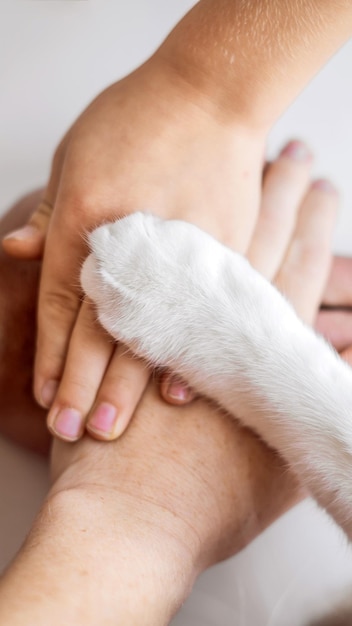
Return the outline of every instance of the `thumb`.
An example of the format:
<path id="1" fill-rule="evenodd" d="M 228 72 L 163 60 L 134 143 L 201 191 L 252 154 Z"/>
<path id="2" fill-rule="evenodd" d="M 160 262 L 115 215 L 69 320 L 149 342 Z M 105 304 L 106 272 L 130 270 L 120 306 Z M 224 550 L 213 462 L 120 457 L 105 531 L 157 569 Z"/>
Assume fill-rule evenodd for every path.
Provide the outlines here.
<path id="1" fill-rule="evenodd" d="M 39 259 L 43 258 L 46 237 L 49 227 L 61 174 L 63 163 L 65 157 L 66 145 L 69 138 L 69 133 L 67 133 L 56 150 L 53 158 L 50 176 L 43 198 L 24 226 L 9 233 L 3 238 L 2 243 L 3 248 L 6 253 L 13 257 L 21 259 Z"/>
<path id="2" fill-rule="evenodd" d="M 32 214 L 27 222 L 24 226 L 9 233 L 3 238 L 2 243 L 4 249 L 7 254 L 16 258 L 31 259 L 40 259 L 43 255 L 46 236 L 53 209 L 52 205 L 48 200 L 42 199 Z"/>

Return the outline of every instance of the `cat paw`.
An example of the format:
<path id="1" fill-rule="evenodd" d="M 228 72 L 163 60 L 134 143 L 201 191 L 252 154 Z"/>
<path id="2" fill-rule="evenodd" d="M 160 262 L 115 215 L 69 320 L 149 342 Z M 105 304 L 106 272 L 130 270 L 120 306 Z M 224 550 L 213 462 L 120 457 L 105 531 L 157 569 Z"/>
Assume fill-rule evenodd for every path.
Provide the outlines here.
<path id="1" fill-rule="evenodd" d="M 188 379 L 196 370 L 201 375 L 214 366 L 214 359 L 223 372 L 222 363 L 231 361 L 238 365 L 239 371 L 252 365 L 252 356 L 270 346 L 270 331 L 276 332 L 275 318 L 287 318 L 287 305 L 279 295 L 249 264 L 242 256 L 234 253 L 197 227 L 186 222 L 160 219 L 146 213 L 135 213 L 125 218 L 98 228 L 89 237 L 91 251 L 82 268 L 81 279 L 83 290 L 95 303 L 100 323 L 115 339 L 127 345 L 138 355 L 146 359 L 154 366 L 166 366 L 184 375 Z"/>
<path id="2" fill-rule="evenodd" d="M 82 268 L 81 281 L 83 289 L 96 305 L 99 321 L 114 338 L 126 344 L 137 354 L 147 359 L 154 364 L 173 366 L 183 344 L 194 340 L 194 319 L 201 304 L 200 294 L 210 293 L 212 281 L 216 284 L 219 264 L 223 258 L 225 249 L 208 235 L 192 225 L 181 221 L 165 221 L 146 213 L 135 213 L 121 220 L 101 226 L 90 234 L 89 241 L 91 251 Z"/>

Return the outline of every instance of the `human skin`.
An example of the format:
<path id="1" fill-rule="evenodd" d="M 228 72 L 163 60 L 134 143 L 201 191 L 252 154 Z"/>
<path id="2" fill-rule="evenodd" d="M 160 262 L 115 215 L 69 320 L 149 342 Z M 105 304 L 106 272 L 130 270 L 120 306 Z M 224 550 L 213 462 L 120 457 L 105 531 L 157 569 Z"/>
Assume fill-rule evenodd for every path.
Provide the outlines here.
<path id="1" fill-rule="evenodd" d="M 115 421 L 108 438 L 119 436 L 138 402 L 149 375 L 142 361 L 128 359 L 121 346 L 114 349 L 100 329 L 94 325 L 94 313 L 87 302 L 82 304 L 78 283 L 79 267 L 87 251 L 83 234 L 102 222 L 147 207 L 164 217 L 193 221 L 236 250 L 245 252 L 252 234 L 259 205 L 261 173 L 265 138 L 270 127 L 307 81 L 348 37 L 352 29 L 352 4 L 342 0 L 306 1 L 258 0 L 202 0 L 176 27 L 157 52 L 131 75 L 113 85 L 96 99 L 71 127 L 57 149 L 44 199 L 54 207 L 53 213 L 44 201 L 29 222 L 32 227 L 7 239 L 6 248 L 11 254 L 26 256 L 41 255 L 47 230 L 38 312 L 38 332 L 34 389 L 38 402 L 51 409 L 47 422 L 54 433 L 64 437 L 63 424 L 70 410 L 75 411 L 78 438 L 88 417 L 91 435 L 97 432 L 103 404 Z M 66 373 L 73 370 L 86 373 L 75 377 Z"/>
<path id="2" fill-rule="evenodd" d="M 36 300 L 40 270 L 40 263 L 36 261 L 30 263 L 9 257 L 0 249 L 0 290 L 3 295 L 0 311 L 0 321 L 2 329 L 2 358 L 0 366 L 0 432 L 20 444 L 42 454 L 48 454 L 50 437 L 45 425 L 45 410 L 41 409 L 33 399 L 31 391 L 35 339 L 34 335 Z M 285 148 L 287 154 L 278 158 L 265 172 L 260 218 L 255 231 L 261 231 L 261 236 L 254 237 L 250 250 L 250 261 L 269 277 L 275 270 L 275 259 L 272 253 L 274 236 L 279 254 L 283 255 L 282 246 L 285 241 L 281 229 L 290 230 L 297 206 L 306 192 L 311 162 L 296 160 L 294 154 L 290 149 L 292 141 Z M 335 258 L 333 262 L 331 274 L 324 295 L 324 302 L 331 308 L 319 312 L 316 321 L 317 328 L 340 350 L 352 345 L 352 314 L 345 308 L 351 305 L 350 277 L 352 270 L 352 259 Z M 14 205 L 0 222 L 0 236 L 21 226 L 33 211 L 41 196 L 43 190 L 37 190 Z M 164 374 L 160 379 L 160 391 L 166 401 L 175 404 L 182 404 L 191 400 L 194 394 L 184 384 Z M 14 290 L 13 285 L 23 281 L 22 288 Z M 298 154 L 304 154 L 301 146 Z M 302 287 L 299 275 L 298 284 Z M 23 367 L 18 368 L 19 361 Z"/>
<path id="3" fill-rule="evenodd" d="M 15 626 L 25 623 L 40 625 L 63 623 L 105 625 L 117 623 L 160 626 L 168 623 L 189 592 L 197 575 L 210 565 L 237 552 L 275 519 L 304 495 L 295 480 L 276 453 L 234 420 L 200 398 L 187 407 L 169 407 L 161 401 L 156 384 L 152 380 L 136 411 L 131 425 L 122 438 L 108 444 L 96 442 L 87 435 L 74 445 L 55 440 L 52 462 L 53 486 L 24 546 L 0 583 L 0 622 Z M 292 294 L 297 311 L 313 319 L 327 275 L 331 256 L 329 243 L 337 205 L 337 194 L 332 188 L 327 192 L 320 181 L 305 190 L 301 203 L 282 205 L 289 228 L 282 228 L 272 235 L 270 247 L 267 233 L 258 232 L 251 245 L 265 267 L 270 266 L 278 284 L 283 281 L 288 294 Z M 298 163 L 283 156 L 272 167 L 261 213 L 271 220 L 273 216 L 269 201 L 270 194 L 279 192 L 278 181 L 286 180 L 283 188 L 291 198 L 309 164 Z M 300 279 L 302 299 L 297 290 L 297 275 Z M 308 312 L 306 296 L 311 298 Z"/>
<path id="4" fill-rule="evenodd" d="M 267 451 L 264 445 L 250 433 L 241 430 L 233 419 L 216 411 L 200 399 L 187 408 L 166 406 L 160 399 L 157 388 L 151 382 L 131 426 L 122 438 L 110 443 L 97 442 L 87 436 L 74 445 L 56 441 L 54 452 L 54 485 L 23 548 L 0 584 L 0 623 L 47 625 L 49 615 L 51 624 L 111 624 L 115 623 L 152 625 L 167 624 L 189 593 L 197 574 L 210 565 L 240 550 L 263 529 L 301 497 L 297 484 L 275 453 Z M 252 468 L 257 465 L 261 467 L 260 478 Z"/>
<path id="5" fill-rule="evenodd" d="M 327 338 L 335 347 L 340 352 L 344 350 L 351 354 L 352 315 L 351 317 L 352 304 L 351 275 L 351 259 L 337 258 L 333 264 L 330 279 L 324 295 L 324 306 L 318 317 L 316 326 L 317 330 Z"/>

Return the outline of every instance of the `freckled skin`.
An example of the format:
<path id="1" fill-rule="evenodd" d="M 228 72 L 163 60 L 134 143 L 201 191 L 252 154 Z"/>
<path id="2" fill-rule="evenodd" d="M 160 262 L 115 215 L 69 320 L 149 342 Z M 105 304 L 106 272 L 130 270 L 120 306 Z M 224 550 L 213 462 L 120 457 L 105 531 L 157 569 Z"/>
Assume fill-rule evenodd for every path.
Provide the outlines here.
<path id="1" fill-rule="evenodd" d="M 306 80 L 313 76 L 321 64 L 325 62 L 352 32 L 352 4 L 345 0 L 323 0 L 319 2 L 300 0 L 262 0 L 254 3 L 243 0 L 201 0 L 173 31 L 162 48 L 177 68 L 193 85 L 210 94 L 212 99 L 218 95 L 230 117 L 233 113 L 250 115 L 259 124 L 269 124 L 278 117 L 297 94 Z"/>

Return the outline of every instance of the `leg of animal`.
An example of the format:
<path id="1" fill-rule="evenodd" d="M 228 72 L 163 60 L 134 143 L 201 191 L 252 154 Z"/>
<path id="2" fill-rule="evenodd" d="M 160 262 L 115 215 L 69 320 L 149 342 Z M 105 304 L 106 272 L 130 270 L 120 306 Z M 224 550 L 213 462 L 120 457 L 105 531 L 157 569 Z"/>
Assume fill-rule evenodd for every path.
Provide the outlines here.
<path id="1" fill-rule="evenodd" d="M 234 253 L 194 226 L 179 221 L 163 221 L 150 215 L 138 213 L 117 222 L 99 228 L 89 237 L 92 251 L 82 268 L 82 285 L 88 295 L 96 302 L 100 322 L 115 338 L 129 345 L 135 353 L 149 360 L 153 365 L 166 366 L 179 374 L 199 391 L 209 396 L 255 431 L 269 444 L 280 452 L 320 504 L 327 510 L 352 538 L 352 370 L 340 359 L 326 342 L 303 323 L 283 296 L 267 281 L 255 271 L 243 257 Z"/>

